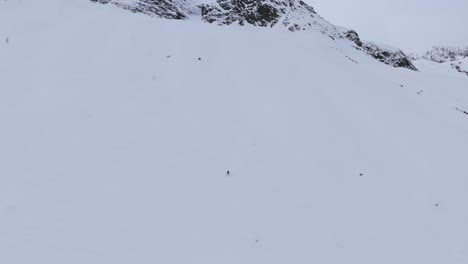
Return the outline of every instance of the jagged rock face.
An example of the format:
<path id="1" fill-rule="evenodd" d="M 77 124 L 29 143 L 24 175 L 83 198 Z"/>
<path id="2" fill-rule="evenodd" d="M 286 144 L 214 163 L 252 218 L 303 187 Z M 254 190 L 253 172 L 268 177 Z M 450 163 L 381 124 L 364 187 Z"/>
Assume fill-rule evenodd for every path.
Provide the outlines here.
<path id="1" fill-rule="evenodd" d="M 353 30 L 350 30 L 343 33 L 343 36 L 348 39 L 355 43 L 358 47 L 362 47 L 363 45 L 362 41 L 361 41 L 359 36 L 357 32 Z"/>
<path id="2" fill-rule="evenodd" d="M 400 50 L 381 46 L 374 43 L 368 42 L 364 42 L 362 46 L 365 51 L 370 55 L 376 59 L 386 64 L 391 65 L 397 67 L 405 68 L 416 71 L 418 70 L 413 64 L 408 56 L 404 52 Z"/>
<path id="3" fill-rule="evenodd" d="M 333 38 L 341 38 L 341 33 L 339 29 L 318 15 L 312 7 L 300 0 L 217 0 L 217 3 L 208 5 L 202 5 L 202 20 L 209 23 L 214 23 L 220 25 L 228 25 L 235 24 L 244 25 L 248 24 L 256 26 L 266 27 L 283 26 L 292 31 L 308 30 L 313 28 Z"/>
<path id="4" fill-rule="evenodd" d="M 468 57 L 468 47 L 461 48 L 457 47 L 448 47 L 434 46 L 431 50 L 427 51 L 424 55 L 420 56 L 424 59 L 425 59 L 439 63 L 450 62 L 452 62 Z"/>
<path id="5" fill-rule="evenodd" d="M 218 0 L 216 4 L 202 5 L 202 19 L 207 22 L 211 23 L 215 23 L 219 25 L 228 25 L 236 23 L 241 25 L 250 24 L 255 26 L 268 27 L 272 27 L 280 23 L 287 27 L 292 31 L 300 30 L 310 26 L 310 19 L 317 15 L 313 8 L 301 1 L 293 0 Z M 299 21 L 300 17 L 303 21 Z"/>
<path id="6" fill-rule="evenodd" d="M 187 0 L 135 0 L 131 1 L 127 0 L 91 0 L 91 1 L 105 4 L 110 3 L 114 4 L 118 6 L 136 13 L 143 13 L 152 16 L 169 19 L 186 19 L 192 15 L 197 15 L 199 12 L 198 8 L 191 1 Z"/>
<path id="7" fill-rule="evenodd" d="M 211 23 L 215 22 L 220 25 L 229 25 L 235 23 L 242 25 L 249 24 L 265 27 L 269 26 L 271 27 L 277 24 L 282 9 L 277 3 L 263 0 L 247 0 L 243 1 L 237 0 L 219 0 L 218 2 L 219 6 L 214 5 L 202 5 L 202 19 L 207 22 Z"/>
<path id="8" fill-rule="evenodd" d="M 402 50 L 391 47 L 386 47 L 370 42 L 362 42 L 357 32 L 350 30 L 349 31 L 343 32 L 342 35 L 356 44 L 356 46 L 377 60 L 389 65 L 400 68 L 406 68 L 411 70 L 418 71 L 412 62 L 410 57 L 406 55 Z"/>

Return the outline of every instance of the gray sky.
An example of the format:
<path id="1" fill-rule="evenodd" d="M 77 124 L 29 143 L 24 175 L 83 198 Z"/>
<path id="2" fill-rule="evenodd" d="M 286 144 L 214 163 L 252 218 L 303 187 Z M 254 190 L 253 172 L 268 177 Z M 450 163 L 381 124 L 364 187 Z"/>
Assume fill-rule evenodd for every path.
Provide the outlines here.
<path id="1" fill-rule="evenodd" d="M 303 0 L 312 5 L 319 14 L 334 24 L 354 29 L 359 33 L 362 39 L 393 45 L 403 49 L 407 52 L 420 52 L 428 49 L 435 45 L 445 45 L 468 46 L 468 0 Z"/>

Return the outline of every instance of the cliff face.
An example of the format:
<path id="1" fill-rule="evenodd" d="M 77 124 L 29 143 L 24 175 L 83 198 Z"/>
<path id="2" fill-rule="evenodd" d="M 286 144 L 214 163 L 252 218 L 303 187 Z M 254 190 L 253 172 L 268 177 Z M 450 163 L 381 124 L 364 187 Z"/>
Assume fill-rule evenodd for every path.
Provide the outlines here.
<path id="1" fill-rule="evenodd" d="M 402 51 L 394 48 L 376 44 L 371 42 L 364 42 L 362 46 L 365 51 L 374 58 L 386 64 L 396 67 L 406 68 L 412 70 L 416 71 L 418 70 L 413 64 L 408 56 Z"/>
<path id="2" fill-rule="evenodd" d="M 215 23 L 219 25 L 224 25 L 237 24 L 241 25 L 250 24 L 255 26 L 268 27 L 272 27 L 280 24 L 287 27 L 292 31 L 303 30 L 311 27 L 311 23 L 317 15 L 313 8 L 301 1 L 291 0 L 284 1 L 282 0 L 219 0 L 216 4 L 202 5 L 202 19 L 209 23 Z"/>

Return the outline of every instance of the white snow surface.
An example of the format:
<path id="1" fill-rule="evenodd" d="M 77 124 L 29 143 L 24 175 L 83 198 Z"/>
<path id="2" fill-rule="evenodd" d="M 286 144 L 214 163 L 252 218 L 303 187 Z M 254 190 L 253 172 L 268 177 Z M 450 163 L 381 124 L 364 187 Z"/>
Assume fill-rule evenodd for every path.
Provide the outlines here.
<path id="1" fill-rule="evenodd" d="M 245 27 L 219 27 L 200 22 L 157 19 L 80 0 L 0 1 L 0 237 L 0 263 L 14 264 L 193 263 L 254 263 L 459 264 L 468 263 L 468 177 L 466 158 L 468 146 L 468 115 L 459 110 L 468 111 L 468 78 L 439 72 L 416 72 L 387 66 L 354 49 L 347 41 L 334 41 L 319 32 L 309 31 L 294 33 Z"/>

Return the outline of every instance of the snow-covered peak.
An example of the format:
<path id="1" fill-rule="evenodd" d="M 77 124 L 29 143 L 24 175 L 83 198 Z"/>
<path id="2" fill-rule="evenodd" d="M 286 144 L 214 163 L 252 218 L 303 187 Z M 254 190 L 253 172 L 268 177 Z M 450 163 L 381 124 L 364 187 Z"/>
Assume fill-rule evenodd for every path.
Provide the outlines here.
<path id="1" fill-rule="evenodd" d="M 434 46 L 432 49 L 424 53 L 421 57 L 421 58 L 435 62 L 441 63 L 458 61 L 466 57 L 468 57 L 468 47 L 455 47 L 445 46 L 447 47 L 441 46 Z"/>
<path id="2" fill-rule="evenodd" d="M 424 67 L 431 64 L 436 64 L 432 66 L 435 67 L 435 66 L 448 69 L 450 71 L 454 70 L 464 75 L 468 76 L 468 47 L 438 46 L 434 46 L 431 50 L 427 51 L 421 55 L 419 54 L 412 54 L 411 58 L 413 62 Z"/>

